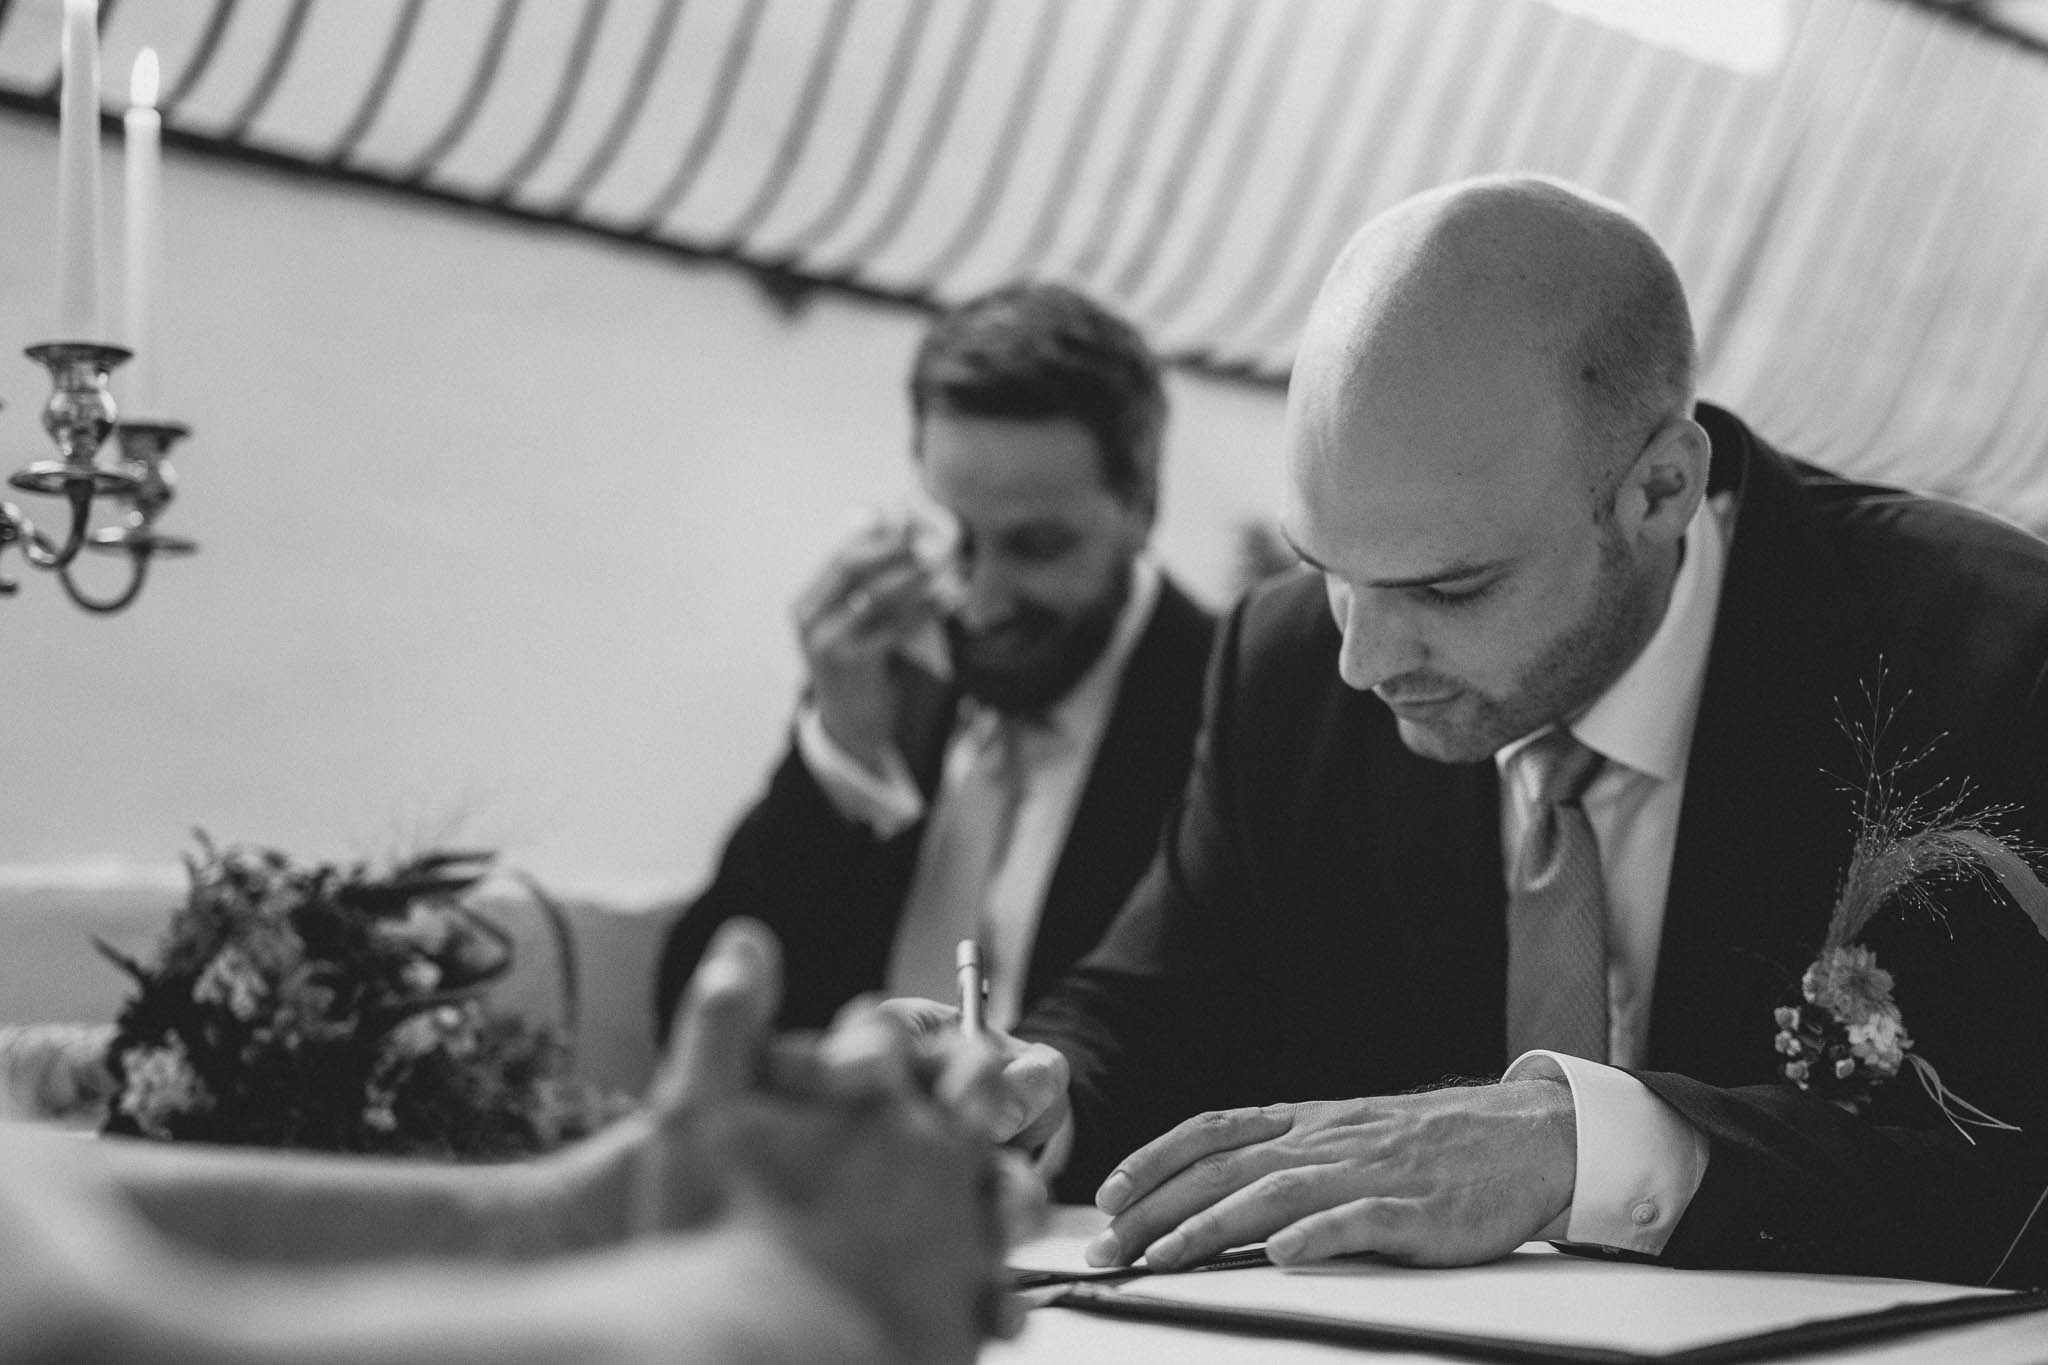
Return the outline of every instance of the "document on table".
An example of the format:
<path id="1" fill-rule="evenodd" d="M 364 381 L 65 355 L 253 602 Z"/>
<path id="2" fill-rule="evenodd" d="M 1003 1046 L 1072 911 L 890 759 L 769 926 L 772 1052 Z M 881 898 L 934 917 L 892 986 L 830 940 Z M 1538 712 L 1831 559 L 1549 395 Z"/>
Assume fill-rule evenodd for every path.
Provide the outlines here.
<path id="1" fill-rule="evenodd" d="M 1140 1261 L 1137 1267 L 1093 1267 L 1085 1260 L 1086 1246 L 1109 1222 L 1108 1216 L 1086 1206 L 1058 1206 L 1050 1210 L 1047 1224 L 1040 1235 L 1017 1245 L 1006 1259 L 1020 1288 L 1089 1281 L 1123 1280 L 1152 1274 Z M 1238 1265 L 1249 1261 L 1263 1263 L 1263 1253 L 1235 1248 L 1217 1261 L 1221 1265 Z"/>
<path id="2" fill-rule="evenodd" d="M 1908 1329 L 1877 1313 L 1987 1315 L 2000 1311 L 2048 1308 L 2048 1296 L 2022 1295 L 1943 1284 L 1858 1277 L 1684 1270 L 1563 1255 L 1544 1244 L 1533 1244 L 1489 1265 L 1443 1270 L 1402 1267 L 1367 1258 L 1288 1269 L 1265 1266 L 1197 1276 L 1162 1275 L 1115 1287 L 1077 1284 L 1053 1302 L 1083 1311 L 1377 1346 L 1402 1346 L 1496 1359 L 1756 1359 L 1790 1352 L 1824 1324 L 1861 1323 L 1868 1338 Z"/>

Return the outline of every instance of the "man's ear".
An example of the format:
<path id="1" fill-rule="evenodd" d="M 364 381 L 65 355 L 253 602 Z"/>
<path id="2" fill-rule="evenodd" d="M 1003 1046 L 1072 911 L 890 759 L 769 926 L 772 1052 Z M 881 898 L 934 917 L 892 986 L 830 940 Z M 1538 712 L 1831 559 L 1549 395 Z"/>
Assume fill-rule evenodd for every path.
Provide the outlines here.
<path id="1" fill-rule="evenodd" d="M 1651 436 L 1623 478 L 1618 495 L 1635 530 L 1647 538 L 1675 543 L 1685 530 L 1706 492 L 1712 444 L 1704 429 L 1688 416 L 1667 419 Z"/>

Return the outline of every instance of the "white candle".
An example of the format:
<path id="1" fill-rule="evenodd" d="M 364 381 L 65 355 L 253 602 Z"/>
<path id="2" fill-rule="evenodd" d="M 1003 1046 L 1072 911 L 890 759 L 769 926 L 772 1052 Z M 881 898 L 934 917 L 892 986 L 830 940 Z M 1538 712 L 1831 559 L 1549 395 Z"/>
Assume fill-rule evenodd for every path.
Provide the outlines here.
<path id="1" fill-rule="evenodd" d="M 131 106 L 124 116 L 125 176 L 125 284 L 126 344 L 135 354 L 125 369 L 128 391 L 127 411 L 137 417 L 159 417 L 157 334 L 156 330 L 163 272 L 161 196 L 161 117 L 156 109 L 159 81 L 158 59 L 154 49 L 144 47 L 133 65 L 130 92 Z"/>
<path id="2" fill-rule="evenodd" d="M 101 341 L 99 282 L 99 65 L 96 0 L 65 0 L 61 47 L 59 206 L 59 341 Z"/>

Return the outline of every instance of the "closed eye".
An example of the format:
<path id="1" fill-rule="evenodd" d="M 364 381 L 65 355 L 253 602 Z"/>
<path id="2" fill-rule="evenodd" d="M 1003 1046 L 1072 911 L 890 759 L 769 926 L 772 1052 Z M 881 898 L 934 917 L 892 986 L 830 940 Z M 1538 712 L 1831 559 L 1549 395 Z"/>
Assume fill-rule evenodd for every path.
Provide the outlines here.
<path id="1" fill-rule="evenodd" d="M 1454 609 L 1474 605 L 1486 597 L 1498 583 L 1500 579 L 1490 579 L 1473 585 L 1447 588 L 1433 585 L 1418 586 L 1412 590 L 1420 600 L 1432 606 L 1448 609 Z"/>

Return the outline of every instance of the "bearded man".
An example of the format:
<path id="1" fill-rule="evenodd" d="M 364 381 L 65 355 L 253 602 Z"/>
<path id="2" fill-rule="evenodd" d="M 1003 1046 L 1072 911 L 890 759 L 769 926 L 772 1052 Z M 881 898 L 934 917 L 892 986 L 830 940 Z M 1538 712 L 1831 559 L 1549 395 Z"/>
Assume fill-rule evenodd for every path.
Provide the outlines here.
<path id="1" fill-rule="evenodd" d="M 947 311 L 927 330 L 910 373 L 914 460 L 933 511 L 924 524 L 876 519 L 836 550 L 797 600 L 794 617 L 809 676 L 787 752 L 726 846 L 713 881 L 672 928 L 660 967 L 656 1019 L 665 1021 L 712 931 L 737 914 L 765 921 L 785 945 L 784 1024 L 821 1025 L 858 993 L 947 994 L 961 938 L 981 944 L 990 1022 L 1005 1025 L 1095 943 L 1143 870 L 1187 770 L 1213 619 L 1161 571 L 1146 549 L 1157 514 L 1166 405 L 1158 362 L 1130 324 L 1073 290 L 1048 283 L 1003 287 Z"/>

